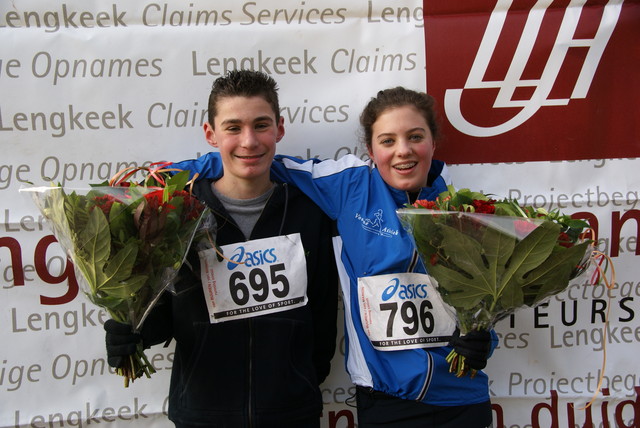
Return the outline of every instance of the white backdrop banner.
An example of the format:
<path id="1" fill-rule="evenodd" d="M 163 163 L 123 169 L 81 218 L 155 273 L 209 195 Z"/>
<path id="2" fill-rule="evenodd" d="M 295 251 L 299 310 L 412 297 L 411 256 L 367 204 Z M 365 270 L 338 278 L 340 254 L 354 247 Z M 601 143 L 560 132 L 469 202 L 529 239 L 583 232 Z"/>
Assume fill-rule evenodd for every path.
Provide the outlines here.
<path id="1" fill-rule="evenodd" d="M 0 3 L 0 201 L 0 428 L 88 426 L 167 427 L 167 394 L 174 348 L 157 346 L 146 352 L 158 372 L 125 388 L 107 364 L 102 324 L 109 316 L 82 296 L 69 264 L 28 196 L 18 191 L 23 181 L 46 185 L 50 180 L 74 187 L 104 181 L 124 167 L 192 158 L 209 150 L 201 130 L 212 80 L 233 68 L 252 68 L 272 75 L 279 83 L 286 134 L 277 152 L 303 157 L 335 158 L 350 153 L 366 158 L 358 133 L 358 115 L 377 90 L 398 85 L 434 93 L 442 106 L 447 89 L 466 88 L 465 81 L 496 5 L 507 11 L 511 2 L 495 1 L 473 2 L 479 14 L 445 12 L 415 0 L 290 1 L 262 0 L 252 1 L 216 0 L 175 1 L 73 0 L 58 2 L 15 0 Z M 496 427 L 640 427 L 640 384 L 636 354 L 640 353 L 639 300 L 640 174 L 635 157 L 640 151 L 637 99 L 640 94 L 633 79 L 624 79 L 631 91 L 614 91 L 634 106 L 610 114 L 587 93 L 582 102 L 601 112 L 587 117 L 573 111 L 568 115 L 584 129 L 600 128 L 622 117 L 629 127 L 615 139 L 604 136 L 598 144 L 613 147 L 611 156 L 589 156 L 589 150 L 576 157 L 553 152 L 555 130 L 537 124 L 537 141 L 530 128 L 515 127 L 514 145 L 499 143 L 491 150 L 451 124 L 451 118 L 442 110 L 446 140 L 441 152 L 450 165 L 455 185 L 516 198 L 522 202 L 584 216 L 597 228 L 600 249 L 612 257 L 618 278 L 611 291 L 581 283 L 536 309 L 521 311 L 496 326 L 501 342 L 487 366 Z M 356 428 L 353 387 L 344 369 L 344 336 L 340 333 L 329 379 L 321 386 L 325 405 L 321 427 Z M 617 30 L 637 26 L 638 1 L 608 2 L 623 7 L 610 40 L 620 40 Z M 596 69 L 591 89 L 601 94 L 615 78 L 607 66 Z M 466 20 L 482 29 L 468 34 L 471 45 L 457 50 L 455 41 L 466 36 L 454 26 Z M 455 17 L 450 47 L 441 32 L 444 16 Z M 590 16 L 601 17 L 605 2 L 593 2 Z M 436 41 L 449 53 L 447 59 L 429 46 Z M 596 393 L 600 378 L 603 386 L 589 409 L 582 408 Z M 473 155 L 488 150 L 500 156 L 481 156 L 474 164 Z M 564 1 L 553 9 L 570 9 L 575 2 Z M 568 107 L 556 106 L 551 116 L 561 116 Z M 457 140 L 467 156 L 455 157 Z M 637 47 L 628 39 L 633 58 L 639 57 Z M 543 135 L 544 151 L 535 150 Z M 562 148 L 572 135 L 562 135 Z M 535 9 L 532 1 L 522 7 Z"/>

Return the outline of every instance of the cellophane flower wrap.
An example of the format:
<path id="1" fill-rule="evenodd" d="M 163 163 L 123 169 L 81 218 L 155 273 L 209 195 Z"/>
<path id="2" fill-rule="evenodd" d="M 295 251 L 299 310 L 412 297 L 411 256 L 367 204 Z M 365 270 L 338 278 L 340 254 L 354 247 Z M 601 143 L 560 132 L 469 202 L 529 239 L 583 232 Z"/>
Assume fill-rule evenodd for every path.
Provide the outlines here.
<path id="1" fill-rule="evenodd" d="M 459 328 L 462 335 L 474 330 L 489 330 L 500 320 L 522 307 L 533 307 L 566 289 L 571 282 L 587 270 L 594 248 L 593 241 L 584 237 L 589 229 L 587 223 L 559 212 L 519 205 L 516 201 L 507 199 L 497 200 L 481 193 L 463 189 L 457 191 L 451 186 L 434 201 L 416 201 L 413 206 L 401 209 L 397 212 L 404 226 L 411 234 L 428 273 L 437 283 L 437 289 L 444 301 L 455 309 Z M 476 373 L 465 365 L 463 357 L 452 351 L 448 358 L 451 371 L 460 376 Z"/>
<path id="2" fill-rule="evenodd" d="M 187 191 L 188 170 L 171 176 L 165 169 L 144 169 L 148 175 L 142 183 L 125 180 L 134 174 L 138 169 L 125 172 L 121 179 L 94 185 L 84 189 L 73 189 L 60 186 L 22 188 L 29 192 L 65 252 L 73 263 L 80 287 L 89 300 L 107 311 L 114 320 L 131 325 L 134 331 L 139 331 L 146 316 L 162 293 L 172 282 L 181 266 L 202 220 L 208 211 L 205 206 Z M 148 377 L 156 371 L 146 358 L 140 343 L 137 351 L 116 370 L 124 378 L 125 386 L 143 375 Z"/>

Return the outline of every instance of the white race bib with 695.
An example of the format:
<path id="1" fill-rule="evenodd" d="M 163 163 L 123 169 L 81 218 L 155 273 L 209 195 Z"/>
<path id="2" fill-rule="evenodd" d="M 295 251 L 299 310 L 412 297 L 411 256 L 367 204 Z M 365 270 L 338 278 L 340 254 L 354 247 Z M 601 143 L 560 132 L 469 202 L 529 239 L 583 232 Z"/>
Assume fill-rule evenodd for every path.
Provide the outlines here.
<path id="1" fill-rule="evenodd" d="M 358 278 L 359 307 L 362 325 L 371 343 L 376 349 L 386 351 L 442 346 L 447 345 L 456 327 L 456 322 L 453 316 L 453 309 L 444 303 L 427 275 L 416 273 L 400 273 Z"/>
<path id="2" fill-rule="evenodd" d="M 307 301 L 306 290 L 307 284 L 306 261 L 300 235 L 296 234 L 267 238 L 220 246 L 225 258 L 219 261 L 215 249 L 200 251 L 201 277 L 211 323 L 215 323 L 283 311 L 305 305 Z"/>

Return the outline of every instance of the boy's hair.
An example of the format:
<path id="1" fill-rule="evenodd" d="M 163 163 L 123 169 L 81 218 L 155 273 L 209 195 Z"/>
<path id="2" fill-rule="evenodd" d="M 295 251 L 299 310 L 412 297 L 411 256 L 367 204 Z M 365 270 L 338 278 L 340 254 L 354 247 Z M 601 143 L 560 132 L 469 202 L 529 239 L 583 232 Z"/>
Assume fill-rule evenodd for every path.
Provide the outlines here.
<path id="1" fill-rule="evenodd" d="M 226 75 L 216 79 L 213 84 L 208 103 L 208 120 L 211 126 L 214 127 L 214 119 L 217 113 L 217 103 L 221 98 L 230 97 L 248 97 L 259 96 L 265 99 L 271 105 L 277 121 L 279 121 L 280 115 L 278 96 L 278 89 L 276 81 L 272 78 L 264 73 L 251 70 L 231 70 Z"/>

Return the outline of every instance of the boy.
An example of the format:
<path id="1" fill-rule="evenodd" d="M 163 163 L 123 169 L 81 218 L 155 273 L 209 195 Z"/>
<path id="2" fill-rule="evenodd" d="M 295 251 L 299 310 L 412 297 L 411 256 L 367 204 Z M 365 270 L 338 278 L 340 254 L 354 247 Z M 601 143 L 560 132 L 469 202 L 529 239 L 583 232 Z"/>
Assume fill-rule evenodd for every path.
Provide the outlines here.
<path id="1" fill-rule="evenodd" d="M 226 173 L 219 180 L 202 179 L 194 184 L 194 194 L 211 208 L 216 221 L 216 244 L 224 249 L 226 260 L 217 262 L 215 253 L 209 257 L 190 257 L 191 271 L 184 268 L 174 294 L 166 293 L 144 323 L 140 335 L 131 334 L 130 328 L 110 320 L 105 325 L 109 362 L 117 366 L 119 358 L 131 354 L 140 338 L 145 347 L 174 338 L 176 342 L 169 398 L 169 418 L 178 427 L 318 427 L 323 403 L 318 385 L 327 377 L 335 346 L 337 302 L 337 274 L 331 245 L 332 223 L 309 199 L 293 186 L 270 181 L 270 168 L 275 152 L 275 145 L 284 135 L 284 122 L 279 110 L 276 82 L 264 73 L 238 69 L 216 80 L 209 98 L 208 122 L 203 126 L 207 143 L 220 150 Z M 200 261 L 203 266 L 212 266 L 220 295 L 215 302 L 209 301 L 200 280 Z"/>

